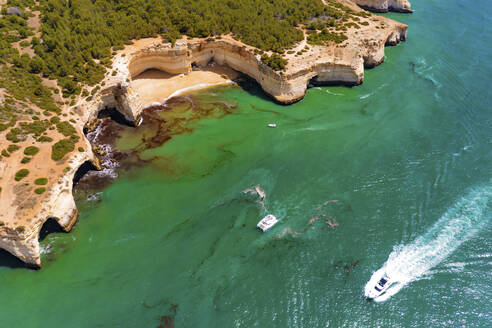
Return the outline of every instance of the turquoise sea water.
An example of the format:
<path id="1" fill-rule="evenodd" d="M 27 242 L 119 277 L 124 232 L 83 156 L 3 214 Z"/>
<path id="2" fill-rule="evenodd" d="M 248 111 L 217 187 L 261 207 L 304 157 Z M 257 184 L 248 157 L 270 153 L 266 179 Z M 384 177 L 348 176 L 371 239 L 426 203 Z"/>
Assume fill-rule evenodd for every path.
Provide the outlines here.
<path id="1" fill-rule="evenodd" d="M 118 151 L 140 150 L 121 162 L 133 163 L 130 169 L 118 169 L 119 178 L 88 201 L 83 191 L 78 191 L 80 220 L 71 233 L 51 233 L 40 242 L 44 248 L 51 247 L 43 256 L 43 269 L 37 272 L 19 268 L 5 253 L 0 256 L 0 327 L 492 327 L 492 224 L 490 208 L 492 188 L 492 120 L 490 87 L 492 66 L 491 4 L 488 0 L 464 1 L 413 0 L 414 15 L 394 14 L 387 15 L 410 25 L 407 43 L 386 49 L 386 63 L 367 72 L 364 84 L 356 88 L 330 87 L 311 88 L 302 102 L 286 107 L 273 104 L 256 89 L 246 91 L 238 87 L 219 88 L 194 94 L 191 98 L 183 98 L 156 116 L 178 124 L 177 134 L 161 146 L 148 149 L 141 144 L 142 137 L 155 146 L 168 138 L 157 134 L 159 123 L 145 125 L 139 129 L 122 128 L 116 143 Z M 384 262 L 403 283 L 403 289 L 384 302 L 369 302 L 363 298 L 365 284 Z M 266 212 L 275 214 L 281 220 L 271 231 L 261 234 L 254 226 Z M 259 183 L 267 194 L 264 211 L 254 196 L 241 192 Z M 207 117 L 190 119 L 194 106 L 200 107 Z M 267 128 L 267 123 L 277 123 L 277 129 Z"/>

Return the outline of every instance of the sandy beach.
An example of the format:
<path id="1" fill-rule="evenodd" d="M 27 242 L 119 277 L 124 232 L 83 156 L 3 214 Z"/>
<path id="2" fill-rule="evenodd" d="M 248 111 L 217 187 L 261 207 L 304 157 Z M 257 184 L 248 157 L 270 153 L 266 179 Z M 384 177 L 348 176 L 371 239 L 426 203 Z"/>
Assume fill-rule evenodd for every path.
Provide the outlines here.
<path id="1" fill-rule="evenodd" d="M 187 74 L 181 74 L 175 75 L 153 69 L 144 72 L 133 78 L 131 85 L 140 96 L 144 107 L 158 103 L 163 103 L 166 99 L 201 89 L 222 85 L 235 83 L 233 82 L 239 75 L 239 73 L 227 67 L 211 65 L 191 72 Z"/>

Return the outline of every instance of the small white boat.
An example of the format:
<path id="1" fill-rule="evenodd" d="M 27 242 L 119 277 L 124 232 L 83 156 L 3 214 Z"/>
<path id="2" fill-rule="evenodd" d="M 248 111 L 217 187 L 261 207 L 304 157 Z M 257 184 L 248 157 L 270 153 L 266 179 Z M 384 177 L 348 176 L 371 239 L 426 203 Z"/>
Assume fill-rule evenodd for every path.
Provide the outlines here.
<path id="1" fill-rule="evenodd" d="M 274 123 L 270 123 L 269 125 L 268 123 L 268 127 L 275 128 L 278 126 Z"/>
<path id="2" fill-rule="evenodd" d="M 274 215 L 270 214 L 269 214 L 263 218 L 256 226 L 264 232 L 268 230 L 275 225 L 278 221 Z"/>
<path id="3" fill-rule="evenodd" d="M 365 296 L 370 299 L 374 299 L 380 296 L 385 293 L 388 289 L 394 282 L 388 275 L 384 272 L 380 279 L 374 284 L 366 286 L 365 292 Z"/>

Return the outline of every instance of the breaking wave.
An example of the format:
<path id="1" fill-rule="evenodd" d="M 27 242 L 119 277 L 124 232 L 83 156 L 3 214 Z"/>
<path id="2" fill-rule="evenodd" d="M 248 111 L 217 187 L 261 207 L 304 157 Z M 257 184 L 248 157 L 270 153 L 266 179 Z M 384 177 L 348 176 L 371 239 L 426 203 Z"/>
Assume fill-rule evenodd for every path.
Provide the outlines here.
<path id="1" fill-rule="evenodd" d="M 407 245 L 399 245 L 394 248 L 385 264 L 375 272 L 367 284 L 366 289 L 374 285 L 378 281 L 374 281 L 385 272 L 396 283 L 383 294 L 374 300 L 378 302 L 385 301 L 400 291 L 404 286 L 425 274 L 431 269 L 440 263 L 456 250 L 460 245 L 474 236 L 479 230 L 485 226 L 489 218 L 488 211 L 492 197 L 492 185 L 472 189 L 466 196 L 460 199 L 442 215 L 440 219 L 426 232 Z"/>

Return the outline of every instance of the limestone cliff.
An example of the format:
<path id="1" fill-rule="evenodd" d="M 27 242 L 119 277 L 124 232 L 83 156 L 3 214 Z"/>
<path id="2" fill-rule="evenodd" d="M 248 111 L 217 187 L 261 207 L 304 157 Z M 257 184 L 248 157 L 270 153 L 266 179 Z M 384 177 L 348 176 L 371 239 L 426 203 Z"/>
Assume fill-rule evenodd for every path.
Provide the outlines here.
<path id="1" fill-rule="evenodd" d="M 158 41 L 115 58 L 114 66 L 118 72 L 119 81 L 126 81 L 148 69 L 157 69 L 174 74 L 186 73 L 190 72 L 193 66 L 202 66 L 212 61 L 220 65 L 225 65 L 251 77 L 258 82 L 265 92 L 280 103 L 289 104 L 297 101 L 303 98 L 309 83 L 357 85 L 363 82 L 364 76 L 364 67 L 373 67 L 383 62 L 384 58 L 384 46 L 389 45 L 395 45 L 406 38 L 407 26 L 384 17 L 374 16 L 368 20 L 368 26 L 358 30 L 348 32 L 349 40 L 340 45 L 324 46 L 310 46 L 308 50 L 299 56 L 297 50 L 302 49 L 307 45 L 305 41 L 298 45 L 291 53 L 284 56 L 289 61 L 284 71 L 275 71 L 262 62 L 259 54 L 255 54 L 254 49 L 228 37 L 213 41 L 199 40 L 181 40 L 174 46 Z M 138 110 L 133 109 L 133 115 L 137 114 Z"/>
<path id="2" fill-rule="evenodd" d="M 351 0 L 361 7 L 375 12 L 386 12 L 391 11 L 409 13 L 413 12 L 411 8 L 411 3 L 407 0 Z"/>

